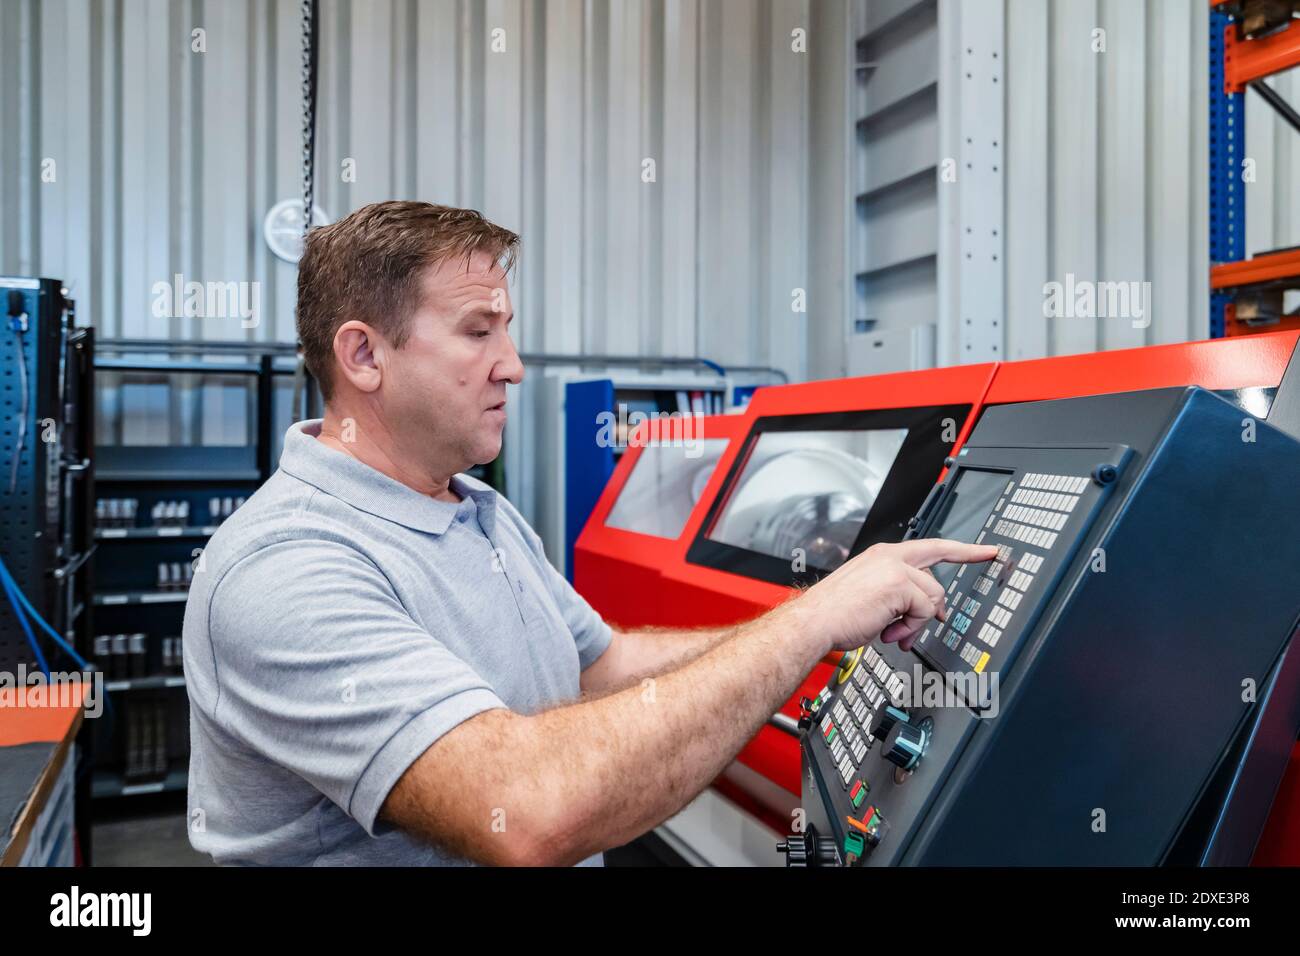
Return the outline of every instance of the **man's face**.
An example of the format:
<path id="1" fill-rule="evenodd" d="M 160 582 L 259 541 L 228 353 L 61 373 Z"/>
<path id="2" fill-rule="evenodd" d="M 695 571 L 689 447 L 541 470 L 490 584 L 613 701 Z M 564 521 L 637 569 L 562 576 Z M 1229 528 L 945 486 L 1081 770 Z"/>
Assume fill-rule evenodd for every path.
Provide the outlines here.
<path id="1" fill-rule="evenodd" d="M 494 460 L 500 452 L 504 425 L 507 383 L 520 383 L 525 373 L 508 330 L 513 314 L 505 273 L 490 256 L 480 253 L 465 261 L 462 257 L 425 271 L 422 302 L 411 317 L 410 335 L 401 349 L 387 348 L 382 390 L 385 418 L 394 436 L 413 453 L 429 462 L 432 467 L 458 471 Z"/>

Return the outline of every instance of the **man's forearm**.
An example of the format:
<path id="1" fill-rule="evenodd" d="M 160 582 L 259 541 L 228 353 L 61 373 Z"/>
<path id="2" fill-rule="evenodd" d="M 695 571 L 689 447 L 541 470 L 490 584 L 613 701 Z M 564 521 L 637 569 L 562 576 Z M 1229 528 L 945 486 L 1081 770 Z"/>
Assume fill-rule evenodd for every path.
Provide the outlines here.
<path id="1" fill-rule="evenodd" d="M 610 659 L 599 660 L 583 674 L 582 685 L 585 695 L 596 696 L 611 693 L 635 685 L 648 678 L 656 677 L 690 662 L 736 635 L 739 624 L 724 628 L 698 629 L 646 628 L 631 630 L 617 630 L 609 650 Z"/>
<path id="2" fill-rule="evenodd" d="M 569 863 L 631 839 L 678 811 L 712 781 L 795 689 L 828 649 L 824 641 L 810 631 L 795 605 L 788 605 L 743 626 L 689 663 L 656 677 L 651 684 L 631 687 L 603 698 L 550 711 L 510 724 L 518 736 L 516 753 L 527 755 L 530 772 L 517 775 L 527 792 L 514 794 L 537 812 L 538 830 L 550 844 L 543 856 L 549 862 Z"/>

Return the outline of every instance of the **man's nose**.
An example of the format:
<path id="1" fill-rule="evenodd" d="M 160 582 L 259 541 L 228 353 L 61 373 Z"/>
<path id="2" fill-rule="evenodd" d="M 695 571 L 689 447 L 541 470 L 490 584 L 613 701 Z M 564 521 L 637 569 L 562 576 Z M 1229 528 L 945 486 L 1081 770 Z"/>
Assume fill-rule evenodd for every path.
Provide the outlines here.
<path id="1" fill-rule="evenodd" d="M 524 366 L 520 359 L 512 338 L 507 334 L 505 338 L 506 344 L 506 353 L 497 363 L 493 371 L 493 380 L 504 381 L 517 385 L 522 382 L 525 372 Z"/>

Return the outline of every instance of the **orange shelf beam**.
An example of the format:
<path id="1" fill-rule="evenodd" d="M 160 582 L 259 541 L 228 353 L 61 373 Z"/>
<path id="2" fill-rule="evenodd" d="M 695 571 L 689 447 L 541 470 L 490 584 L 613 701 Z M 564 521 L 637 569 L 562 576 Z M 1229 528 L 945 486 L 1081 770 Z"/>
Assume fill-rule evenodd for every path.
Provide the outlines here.
<path id="1" fill-rule="evenodd" d="M 1300 249 L 1256 256 L 1250 259 L 1218 265 L 1211 268 L 1210 284 L 1212 289 L 1225 289 L 1295 277 L 1300 285 Z"/>
<path id="2" fill-rule="evenodd" d="M 1243 40 L 1238 38 L 1237 23 L 1231 23 L 1225 28 L 1224 67 L 1224 91 L 1229 94 L 1244 92 L 1246 85 L 1252 81 L 1278 73 L 1300 64 L 1300 21 L 1293 20 L 1285 29 L 1267 37 Z"/>

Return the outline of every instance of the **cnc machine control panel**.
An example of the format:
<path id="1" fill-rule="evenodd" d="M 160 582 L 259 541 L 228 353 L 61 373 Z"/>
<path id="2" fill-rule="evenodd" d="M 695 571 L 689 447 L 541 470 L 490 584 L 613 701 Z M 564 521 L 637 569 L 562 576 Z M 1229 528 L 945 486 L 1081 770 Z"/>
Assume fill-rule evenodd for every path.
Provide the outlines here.
<path id="1" fill-rule="evenodd" d="M 927 755 L 938 727 L 952 736 L 991 706 L 992 679 L 1010 663 L 1037 614 L 1130 455 L 1124 445 L 1075 448 L 987 448 L 963 450 L 943 488 L 918 515 L 913 536 L 940 537 L 998 546 L 998 558 L 985 564 L 936 566 L 932 572 L 947 589 L 948 620 L 931 622 L 915 640 L 914 657 L 893 647 L 868 646 L 847 656 L 825 690 L 806 709 L 818 729 L 805 752 L 822 783 L 822 796 L 845 826 L 839 845 L 844 855 L 860 858 L 911 808 L 896 806 L 901 785 Z M 930 675 L 944 675 L 951 714 L 916 706 Z"/>
<path id="2" fill-rule="evenodd" d="M 877 642 L 846 655 L 822 693 L 802 704 L 803 805 L 809 826 L 781 845 L 795 865 L 1158 863 L 1172 859 L 1196 842 L 1194 811 L 1251 714 L 1238 692 L 1241 674 L 1267 675 L 1283 653 L 1300 609 L 1300 566 L 1286 558 L 1288 582 L 1253 583 L 1243 569 L 1224 570 L 1222 558 L 1239 548 L 1300 557 L 1299 530 L 1281 519 L 1282 495 L 1270 506 L 1267 475 L 1277 468 L 1300 468 L 1300 444 L 1280 432 L 1269 432 L 1266 449 L 1241 447 L 1238 409 L 1200 389 L 1166 389 L 991 409 L 912 522 L 911 537 L 943 537 L 998 546 L 993 562 L 931 569 L 947 590 L 948 620 L 929 622 L 908 652 Z M 1216 550 L 1215 561 L 1187 568 L 1189 542 Z M 1109 809 L 1110 832 L 1096 834 L 1089 815 L 1098 806 Z M 1215 516 L 1225 507 L 1235 516 L 1232 535 Z"/>

